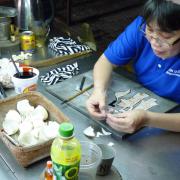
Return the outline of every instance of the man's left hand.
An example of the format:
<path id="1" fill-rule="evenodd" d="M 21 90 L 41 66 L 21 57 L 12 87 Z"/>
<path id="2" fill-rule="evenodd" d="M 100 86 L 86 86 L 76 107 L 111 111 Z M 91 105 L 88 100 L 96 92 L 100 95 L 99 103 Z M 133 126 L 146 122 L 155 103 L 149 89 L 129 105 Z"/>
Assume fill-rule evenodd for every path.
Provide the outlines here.
<path id="1" fill-rule="evenodd" d="M 142 110 L 134 110 L 132 111 L 128 111 L 123 113 L 113 114 L 107 114 L 106 123 L 114 129 L 118 131 L 129 133 L 133 133 L 134 132 L 145 125 L 145 117 L 146 111 Z"/>

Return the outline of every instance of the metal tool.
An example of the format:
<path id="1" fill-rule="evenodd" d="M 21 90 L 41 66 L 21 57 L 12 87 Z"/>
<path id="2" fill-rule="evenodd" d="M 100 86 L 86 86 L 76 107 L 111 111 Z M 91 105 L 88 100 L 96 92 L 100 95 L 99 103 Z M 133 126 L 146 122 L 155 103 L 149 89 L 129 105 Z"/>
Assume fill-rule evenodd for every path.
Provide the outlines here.
<path id="1" fill-rule="evenodd" d="M 48 18 L 47 16 L 47 12 L 45 15 L 45 11 L 44 7 L 45 5 L 43 0 L 15 0 L 15 4 L 17 8 L 17 20 L 19 29 L 23 31 L 30 30 L 31 30 L 32 26 L 35 26 L 37 29 L 40 25 L 41 29 L 43 26 L 44 28 L 49 25 L 52 21 L 54 17 L 54 4 L 52 0 L 45 1 L 48 2 L 49 6 L 48 8 L 49 8 L 51 13 Z"/>
<path id="2" fill-rule="evenodd" d="M 74 95 L 65 100 L 60 104 L 62 104 L 66 103 L 72 100 L 78 96 L 82 94 L 92 88 L 93 88 L 93 84 L 91 84 L 91 85 L 85 88 L 84 90 L 80 91 Z"/>
<path id="3" fill-rule="evenodd" d="M 21 76 L 21 74 L 13 58 L 11 58 L 11 62 L 12 61 L 18 75 L 19 78 Z"/>
<path id="4" fill-rule="evenodd" d="M 0 7 L 0 47 L 1 55 L 6 54 L 7 50 L 12 49 L 15 51 L 16 51 L 20 50 L 19 46 L 20 42 L 17 38 L 16 41 L 14 38 L 12 41 L 12 36 L 14 36 L 14 32 L 12 31 L 12 27 L 15 27 L 14 18 L 16 17 L 17 13 L 17 12 L 16 8 L 1 6 Z"/>
<path id="5" fill-rule="evenodd" d="M 15 8 L 10 7 L 0 6 L 0 41 L 5 41 L 10 39 L 10 30 L 11 18 L 15 17 L 17 13 Z"/>
<path id="6" fill-rule="evenodd" d="M 19 146 L 20 146 L 20 144 L 10 136 L 5 132 L 3 130 L 2 132 L 4 135 L 5 136 L 9 139 L 7 140 L 10 140 L 14 145 Z"/>
<path id="7" fill-rule="evenodd" d="M 3 87 L 2 83 L 0 81 L 0 99 L 6 98 L 7 96 Z"/>
<path id="8" fill-rule="evenodd" d="M 81 81 L 81 83 L 79 89 L 81 91 L 82 91 L 86 78 L 84 75 Z"/>

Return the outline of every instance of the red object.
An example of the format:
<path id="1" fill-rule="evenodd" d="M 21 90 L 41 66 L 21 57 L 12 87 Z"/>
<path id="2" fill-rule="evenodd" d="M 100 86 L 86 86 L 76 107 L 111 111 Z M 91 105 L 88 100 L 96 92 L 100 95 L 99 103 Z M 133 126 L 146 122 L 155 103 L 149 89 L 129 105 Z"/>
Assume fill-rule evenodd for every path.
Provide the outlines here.
<path id="1" fill-rule="evenodd" d="M 18 64 L 20 65 L 18 66 L 23 68 L 23 72 L 33 72 L 33 68 L 28 66 L 29 65 L 22 64 Z"/>

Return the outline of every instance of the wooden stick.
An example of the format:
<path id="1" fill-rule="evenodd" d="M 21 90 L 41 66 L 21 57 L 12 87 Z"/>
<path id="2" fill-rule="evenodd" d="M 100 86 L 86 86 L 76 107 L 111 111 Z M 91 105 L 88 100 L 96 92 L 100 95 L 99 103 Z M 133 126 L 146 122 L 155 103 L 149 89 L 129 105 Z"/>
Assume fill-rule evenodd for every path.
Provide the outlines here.
<path id="1" fill-rule="evenodd" d="M 80 91 L 76 94 L 63 101 L 61 104 L 67 103 L 68 102 L 72 100 L 78 96 L 82 94 L 92 88 L 93 88 L 93 84 L 91 84 L 91 85 L 87 87 L 81 91 Z"/>

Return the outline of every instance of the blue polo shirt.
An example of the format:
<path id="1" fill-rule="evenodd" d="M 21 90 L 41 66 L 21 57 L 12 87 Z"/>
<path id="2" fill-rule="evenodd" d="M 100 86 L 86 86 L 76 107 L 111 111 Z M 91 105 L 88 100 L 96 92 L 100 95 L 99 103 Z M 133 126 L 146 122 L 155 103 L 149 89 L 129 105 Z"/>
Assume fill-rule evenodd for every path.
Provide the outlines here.
<path id="1" fill-rule="evenodd" d="M 113 64 L 118 66 L 127 64 L 131 60 L 133 60 L 133 65 L 138 81 L 144 86 L 158 95 L 164 97 L 168 98 L 180 104 L 180 54 L 176 56 L 163 60 L 155 55 L 148 40 L 144 37 L 143 33 L 139 31 L 139 27 L 143 21 L 143 17 L 137 17 L 125 30 L 124 32 L 117 37 L 117 39 L 112 42 L 105 51 L 104 54 L 109 61 Z"/>

